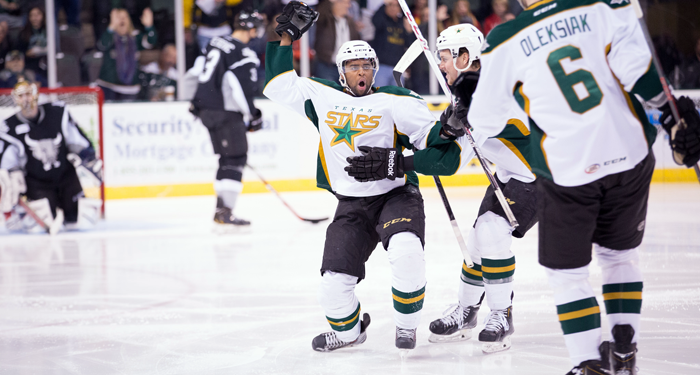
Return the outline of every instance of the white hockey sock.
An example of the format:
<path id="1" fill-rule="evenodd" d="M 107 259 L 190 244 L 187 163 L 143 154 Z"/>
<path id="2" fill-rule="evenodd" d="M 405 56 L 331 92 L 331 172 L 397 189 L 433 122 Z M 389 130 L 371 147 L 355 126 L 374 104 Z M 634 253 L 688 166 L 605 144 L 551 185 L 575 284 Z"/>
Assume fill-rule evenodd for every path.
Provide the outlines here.
<path id="1" fill-rule="evenodd" d="M 228 179 L 223 179 L 221 180 L 215 180 L 214 185 L 214 189 L 218 197 L 222 199 L 224 206 L 233 210 L 235 207 L 237 199 L 239 195 L 243 188 L 243 184 L 239 181 Z"/>
<path id="2" fill-rule="evenodd" d="M 512 229 L 509 223 L 501 216 L 489 211 L 480 216 L 475 223 L 473 244 L 481 257 L 481 267 L 487 303 L 491 310 L 503 310 L 512 305 L 512 297 L 515 266 L 515 258 L 510 249 L 512 242 Z"/>
<path id="3" fill-rule="evenodd" d="M 637 248 L 619 251 L 606 248 L 595 244 L 594 250 L 603 274 L 603 295 L 605 307 L 611 329 L 616 325 L 631 325 L 635 333 L 631 342 L 636 343 L 639 335 L 640 317 L 642 301 L 642 291 L 643 285 Z"/>
<path id="4" fill-rule="evenodd" d="M 360 335 L 360 305 L 354 290 L 357 283 L 357 277 L 341 273 L 337 273 L 330 271 L 326 271 L 323 275 L 319 291 L 319 301 L 325 312 L 326 318 L 332 329 L 340 340 L 347 342 L 353 341 Z"/>
<path id="5" fill-rule="evenodd" d="M 601 340 L 601 332 L 600 309 L 588 279 L 588 265 L 580 268 L 559 270 L 546 268 L 550 285 L 554 291 L 554 298 L 557 308 L 557 312 L 572 365 L 577 366 L 583 361 L 601 358 L 598 350 Z"/>
<path id="6" fill-rule="evenodd" d="M 473 268 L 467 268 L 466 263 L 463 261 L 458 293 L 458 298 L 459 304 L 463 307 L 469 307 L 478 304 L 482 299 L 484 292 L 484 284 L 481 269 L 481 265 L 475 262 Z"/>
<path id="7" fill-rule="evenodd" d="M 413 232 L 402 232 L 392 235 L 387 251 L 392 273 L 392 293 L 395 312 L 394 316 L 396 324 L 399 328 L 413 329 L 417 328 L 419 323 L 424 299 L 426 282 L 425 275 L 425 266 L 423 246 L 420 240 Z"/>

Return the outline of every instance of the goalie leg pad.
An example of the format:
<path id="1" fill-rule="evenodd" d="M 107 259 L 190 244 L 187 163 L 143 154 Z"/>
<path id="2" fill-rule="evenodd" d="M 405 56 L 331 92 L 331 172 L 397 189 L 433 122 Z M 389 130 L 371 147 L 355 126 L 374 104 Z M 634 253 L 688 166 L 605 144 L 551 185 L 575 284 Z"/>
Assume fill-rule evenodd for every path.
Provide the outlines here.
<path id="1" fill-rule="evenodd" d="M 66 229 L 71 230 L 88 230 L 93 228 L 98 222 L 100 215 L 102 203 L 101 200 L 90 198 L 80 198 L 78 201 L 78 214 L 76 222 L 67 222 L 65 225 Z"/>
<path id="2" fill-rule="evenodd" d="M 27 206 L 33 211 L 35 215 L 49 227 L 53 224 L 54 218 L 50 204 L 49 199 L 45 198 L 27 202 Z M 21 230 L 22 230 L 28 233 L 45 233 L 46 229 L 37 221 L 29 213 L 25 212 L 21 220 Z"/>
<path id="3" fill-rule="evenodd" d="M 9 172 L 3 169 L 0 169 L 0 212 L 10 212 L 14 206 L 18 205 L 19 196 L 27 191 L 26 183 L 24 177 L 23 171 L 15 171 Z"/>

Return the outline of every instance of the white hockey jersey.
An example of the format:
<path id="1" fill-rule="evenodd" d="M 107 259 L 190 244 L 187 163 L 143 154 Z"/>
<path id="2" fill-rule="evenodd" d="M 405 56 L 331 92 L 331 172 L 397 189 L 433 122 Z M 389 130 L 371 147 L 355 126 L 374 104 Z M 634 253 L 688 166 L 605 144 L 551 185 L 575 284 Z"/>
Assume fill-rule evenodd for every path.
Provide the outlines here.
<path id="1" fill-rule="evenodd" d="M 267 45 L 266 58 L 266 84 L 263 94 L 275 102 L 284 105 L 309 119 L 318 129 L 320 136 L 317 173 L 317 185 L 344 196 L 360 197 L 380 195 L 409 182 L 417 185 L 417 179 L 414 173 L 407 173 L 405 178 L 359 183 L 343 169 L 349 165 L 346 158 L 361 155 L 358 146 L 411 148 L 423 149 L 430 143 L 450 142 L 440 140 L 438 134 L 429 134 L 436 121 L 424 100 L 409 90 L 392 86 L 379 88 L 376 92 L 362 97 L 348 95 L 339 84 L 326 80 L 301 78 L 293 71 L 291 46 L 280 46 L 278 42 L 272 42 Z"/>
<path id="2" fill-rule="evenodd" d="M 525 10 L 514 20 L 498 26 L 487 36 L 481 58 L 483 67 L 468 117 L 470 123 L 484 135 L 495 136 L 503 130 L 508 118 L 508 109 L 514 98 L 529 116 L 532 147 L 528 160 L 534 172 L 563 186 L 577 186 L 594 181 L 604 176 L 631 169 L 646 156 L 656 137 L 656 130 L 650 124 L 635 94 L 648 101 L 663 92 L 651 60 L 651 54 L 629 0 L 544 0 Z"/>

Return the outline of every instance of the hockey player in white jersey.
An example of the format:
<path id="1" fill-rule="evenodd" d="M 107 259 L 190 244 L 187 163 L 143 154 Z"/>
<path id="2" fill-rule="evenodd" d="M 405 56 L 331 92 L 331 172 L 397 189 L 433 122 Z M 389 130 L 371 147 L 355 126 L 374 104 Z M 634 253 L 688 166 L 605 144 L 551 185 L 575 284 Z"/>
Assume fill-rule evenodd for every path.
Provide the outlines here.
<path id="1" fill-rule="evenodd" d="M 510 248 L 512 237 L 521 238 L 536 222 L 536 197 L 534 185 L 535 178 L 523 156 L 529 153 L 529 132 L 525 113 L 514 102 L 504 131 L 495 138 L 487 138 L 476 130 L 471 133 L 485 156 L 497 165 L 496 176 L 515 216 L 520 225 L 513 231 L 490 185 L 487 190 L 473 228 L 467 237 L 467 246 L 474 264 L 474 268 L 468 268 L 465 261 L 462 266 L 457 305 L 450 309 L 443 318 L 435 320 L 430 324 L 431 342 L 463 341 L 472 337 L 471 331 L 477 324 L 477 317 L 484 295 L 491 311 L 478 338 L 485 353 L 491 353 L 508 349 L 510 345 L 510 335 L 514 332 L 512 303 L 515 266 L 515 258 Z M 469 164 L 475 155 L 466 137 L 464 128 L 470 102 L 479 77 L 480 63 L 480 52 L 484 39 L 482 33 L 471 24 L 462 24 L 449 27 L 441 33 L 437 40 L 437 48 L 440 60 L 440 69 L 446 74 L 447 82 L 455 95 L 455 109 L 451 106 L 441 115 L 442 135 L 457 140 L 461 148 L 461 153 L 451 154 L 462 161 L 460 167 Z M 363 181 L 381 179 L 387 167 L 379 155 L 389 149 L 372 148 L 364 150 L 366 155 L 353 158 L 347 170 L 350 175 Z M 406 169 L 400 173 L 410 169 L 423 174 L 434 175 L 443 171 L 436 170 L 435 164 L 417 163 L 413 160 L 426 153 L 443 152 L 444 149 L 428 148 L 416 151 L 412 156 L 401 157 L 402 162 L 396 163 Z"/>
<path id="2" fill-rule="evenodd" d="M 488 34 L 482 56 L 483 68 L 468 117 L 469 123 L 480 132 L 493 137 L 503 130 L 509 103 L 515 99 L 529 116 L 532 148 L 527 160 L 537 176 L 538 200 L 540 205 L 539 238 L 539 262 L 545 267 L 553 290 L 558 316 L 573 368 L 568 374 L 635 374 L 643 286 L 638 253 L 644 232 L 649 188 L 655 162 L 651 149 L 657 130 L 649 123 L 638 98 L 663 110 L 662 124 L 670 112 L 644 36 L 629 0 L 521 0 L 525 10 L 514 20 L 498 26 Z M 691 148 L 700 131 L 700 117 L 686 97 L 677 101 L 688 128 L 672 137 L 672 147 L 689 167 L 698 161 L 700 150 Z M 592 249 L 596 254 L 603 276 L 603 298 L 611 330 L 611 341 L 602 342 L 600 308 L 587 277 Z"/>
<path id="3" fill-rule="evenodd" d="M 36 216 L 53 231 L 58 230 L 65 224 L 65 229 L 88 229 L 94 225 L 100 214 L 101 200 L 85 198 L 76 168 L 101 181 L 102 163 L 97 157 L 90 141 L 75 123 L 61 102 L 38 105 L 38 89 L 36 84 L 21 80 L 12 91 L 13 98 L 20 109 L 18 113 L 0 123 L 0 138 L 6 143 L 0 159 L 0 210 L 9 214 L 5 225 L 11 230 L 45 231 L 32 216 Z M 31 216 L 17 205 L 20 195 L 27 195 L 27 206 L 34 211 Z"/>
<path id="4" fill-rule="evenodd" d="M 312 339 L 312 349 L 319 351 L 329 351 L 365 342 L 369 315 L 361 316 L 360 303 L 355 293 L 355 285 L 365 277 L 364 265 L 380 240 L 387 252 L 391 266 L 396 348 L 406 350 L 416 346 L 416 333 L 424 300 L 426 283 L 423 251 L 425 224 L 424 209 L 415 174 L 362 184 L 345 173 L 346 158 L 359 155 L 359 146 L 422 148 L 433 145 L 447 145 L 455 143 L 440 138 L 437 132 L 430 132 L 436 121 L 428 109 L 427 103 L 411 91 L 393 86 L 372 87 L 379 64 L 374 51 L 365 41 L 349 41 L 342 45 L 336 58 L 341 84 L 325 80 L 301 78 L 294 72 L 291 43 L 309 29 L 317 14 L 303 3 L 292 1 L 286 6 L 282 15 L 277 18 L 279 25 L 276 31 L 282 36 L 282 42 L 268 42 L 266 54 L 266 83 L 264 94 L 274 102 L 287 106 L 308 119 L 319 130 L 320 138 L 317 169 L 317 185 L 330 191 L 339 199 L 333 222 L 328 226 L 321 268 L 322 276 L 319 299 L 332 330 Z M 434 163 L 445 165 L 445 169 L 457 167 L 435 158 Z"/>

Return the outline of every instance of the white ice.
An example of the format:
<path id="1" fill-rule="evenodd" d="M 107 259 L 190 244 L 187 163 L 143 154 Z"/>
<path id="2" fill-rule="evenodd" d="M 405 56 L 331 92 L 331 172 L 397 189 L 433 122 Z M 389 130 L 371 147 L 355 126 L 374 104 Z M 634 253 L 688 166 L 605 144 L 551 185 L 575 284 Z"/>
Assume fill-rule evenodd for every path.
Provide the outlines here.
<path id="1" fill-rule="evenodd" d="M 107 219 L 91 232 L 61 233 L 56 236 L 8 234 L 0 230 L 0 374 L 496 374 L 565 374 L 570 366 L 552 298 L 542 267 L 537 264 L 537 227 L 512 246 L 517 260 L 512 348 L 504 353 L 484 355 L 477 341 L 438 344 L 428 343 L 428 324 L 455 301 L 461 265 L 460 253 L 435 188 L 423 188 L 427 214 L 426 255 L 428 284 L 417 346 L 403 362 L 394 344 L 390 274 L 386 255 L 380 245 L 367 263 L 367 278 L 356 287 L 363 310 L 373 317 L 365 345 L 323 354 L 311 350 L 311 338 L 330 328 L 317 301 L 320 263 L 327 221 L 316 225 L 299 221 L 271 194 L 241 195 L 237 214 L 254 222 L 249 233 L 218 235 L 212 233 L 213 197 L 172 198 L 108 201 Z M 642 374 L 700 374 L 700 187 L 696 184 L 652 185 L 646 234 L 640 254 L 645 278 L 641 336 L 638 365 Z M 302 216 L 333 216 L 336 198 L 322 191 L 305 193 L 282 193 L 284 197 Z M 464 232 L 472 225 L 484 188 L 448 188 L 448 194 Z M 591 280 L 600 302 L 601 276 L 594 259 Z M 481 328 L 489 308 L 482 308 L 476 334 Z M 604 339 L 609 336 L 604 318 Z"/>

